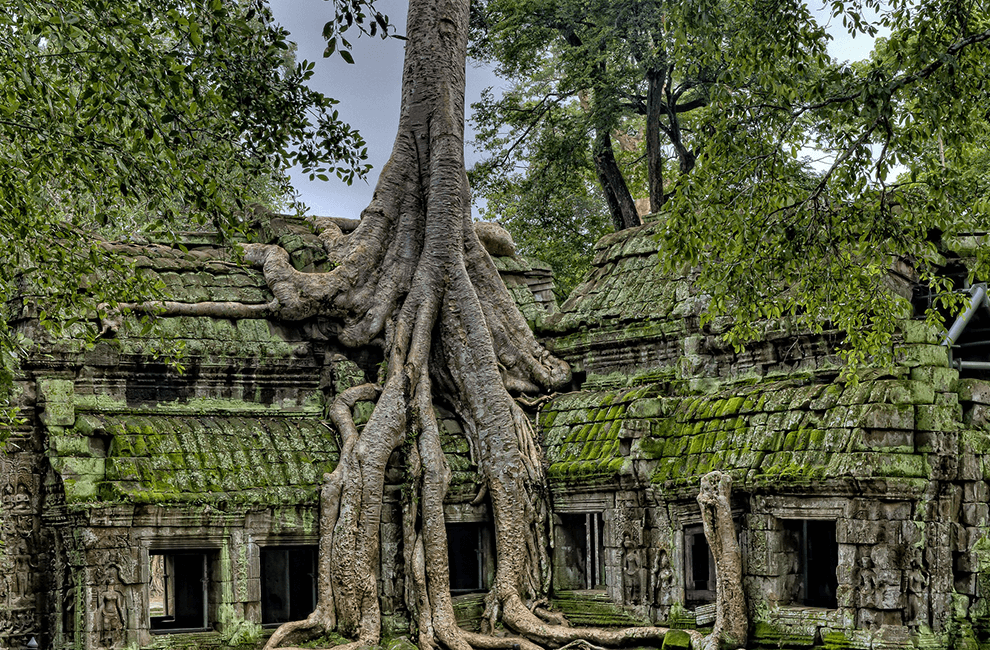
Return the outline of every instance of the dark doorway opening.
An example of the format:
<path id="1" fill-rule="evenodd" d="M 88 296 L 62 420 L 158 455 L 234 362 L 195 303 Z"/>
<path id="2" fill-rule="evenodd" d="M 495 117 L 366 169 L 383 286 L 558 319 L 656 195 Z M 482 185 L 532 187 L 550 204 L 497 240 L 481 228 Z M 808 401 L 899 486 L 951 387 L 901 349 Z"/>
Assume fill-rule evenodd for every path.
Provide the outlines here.
<path id="1" fill-rule="evenodd" d="M 833 609 L 837 608 L 837 591 L 838 545 L 836 539 L 836 522 L 824 520 L 784 520 L 784 545 L 790 555 L 797 559 L 793 596 L 792 600 L 803 605 Z"/>
<path id="2" fill-rule="evenodd" d="M 286 622 L 304 619 L 315 610 L 317 599 L 317 546 L 304 546 L 302 547 L 274 547 L 262 548 L 260 552 L 262 625 L 276 625 Z"/>
<path id="3" fill-rule="evenodd" d="M 590 513 L 565 513 L 557 515 L 558 523 L 555 527 L 555 541 L 554 558 L 555 570 L 554 585 L 556 589 L 564 590 L 583 589 L 605 589 L 604 524 L 601 511 Z"/>
<path id="4" fill-rule="evenodd" d="M 149 554 L 151 568 L 150 627 L 152 631 L 162 630 L 172 632 L 182 630 L 196 631 L 207 628 L 208 578 L 209 553 L 200 551 L 166 552 L 153 552 Z"/>
<path id="5" fill-rule="evenodd" d="M 448 523 L 446 527 L 447 531 L 450 589 L 452 593 L 466 593 L 484 590 L 483 536 L 485 527 L 479 523 Z"/>
<path id="6" fill-rule="evenodd" d="M 714 559 L 702 526 L 698 525 L 684 528 L 685 572 L 685 598 L 690 603 L 711 602 L 715 600 L 715 584 L 716 584 Z"/>

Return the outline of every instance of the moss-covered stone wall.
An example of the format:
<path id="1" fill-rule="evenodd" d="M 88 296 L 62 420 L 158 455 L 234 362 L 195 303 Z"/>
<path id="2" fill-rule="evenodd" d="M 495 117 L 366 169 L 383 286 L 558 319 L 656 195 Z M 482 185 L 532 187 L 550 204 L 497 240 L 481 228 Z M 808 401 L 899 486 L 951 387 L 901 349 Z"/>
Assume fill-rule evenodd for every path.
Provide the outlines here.
<path id="1" fill-rule="evenodd" d="M 558 507 L 603 512 L 608 595 L 646 617 L 678 627 L 710 625 L 715 614 L 694 572 L 706 568 L 690 555 L 701 522 L 695 499 L 701 476 L 714 469 L 729 473 L 734 481 L 734 512 L 744 553 L 745 587 L 753 621 L 751 646 L 762 648 L 976 648 L 988 641 L 984 551 L 988 532 L 987 479 L 988 383 L 975 377 L 960 377 L 937 333 L 920 321 L 903 320 L 892 366 L 865 370 L 846 380 L 831 351 L 836 339 L 793 332 L 780 325 L 768 325 L 764 338 L 743 350 L 727 349 L 717 338 L 725 323 L 700 324 L 708 300 L 693 289 L 690 269 L 673 278 L 658 271 L 651 225 L 602 239 L 592 275 L 545 325 L 550 347 L 573 363 L 578 390 L 552 399 L 539 415 Z M 834 555 L 834 586 L 811 584 L 805 557 L 817 542 Z M 832 593 L 817 602 L 806 593 L 814 586 Z M 807 529 L 827 539 L 808 543 Z"/>

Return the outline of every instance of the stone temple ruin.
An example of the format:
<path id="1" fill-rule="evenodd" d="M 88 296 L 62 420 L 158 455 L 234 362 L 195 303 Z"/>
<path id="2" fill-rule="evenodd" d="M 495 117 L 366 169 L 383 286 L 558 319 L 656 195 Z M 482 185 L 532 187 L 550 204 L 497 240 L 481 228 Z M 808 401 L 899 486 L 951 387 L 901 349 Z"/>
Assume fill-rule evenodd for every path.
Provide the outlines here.
<path id="1" fill-rule="evenodd" d="M 573 365 L 574 384 L 533 410 L 545 445 L 555 513 L 555 603 L 575 624 L 626 625 L 652 621 L 680 628 L 704 627 L 714 620 L 714 571 L 695 499 L 702 474 L 720 468 L 734 479 L 734 511 L 744 556 L 744 586 L 752 619 L 750 648 L 978 648 L 990 643 L 990 393 L 977 357 L 988 314 L 977 313 L 961 339 L 970 363 L 954 367 L 939 335 L 918 320 L 902 321 L 895 366 L 865 370 L 856 384 L 841 379 L 832 338 L 769 328 L 763 340 L 739 353 L 719 341 L 717 327 L 699 325 L 707 300 L 693 289 L 691 279 L 660 274 L 650 224 L 603 239 L 591 275 L 559 310 L 553 303 L 548 270 L 510 255 L 495 258 L 506 284 L 549 348 Z M 278 623 L 303 617 L 314 607 L 318 484 L 337 461 L 336 437 L 323 413 L 329 397 L 378 373 L 378 351 L 343 349 L 320 318 L 298 323 L 189 317 L 164 318 L 148 333 L 133 318 L 92 348 L 71 337 L 53 340 L 40 332 L 30 295 L 10 307 L 15 326 L 39 342 L 17 382 L 23 423 L 11 431 L 0 460 L 3 506 L 0 587 L 0 648 L 24 648 L 32 637 L 42 649 L 257 647 Z M 486 507 L 470 503 L 477 490 L 470 451 L 453 416 L 443 413 L 445 451 L 454 476 L 446 510 L 451 551 L 451 582 L 462 627 L 477 628 L 494 557 Z M 140 272 L 158 277 L 172 300 L 267 302 L 270 298 L 260 272 L 234 264 L 209 235 L 189 235 L 181 247 L 136 244 L 128 250 Z M 403 606 L 398 492 L 402 471 L 394 470 L 383 520 L 380 595 L 390 630 L 399 637 L 409 625 Z M 285 246 L 299 270 L 319 269 L 325 260 L 307 222 L 274 216 L 264 227 L 267 239 Z M 178 374 L 159 358 L 163 337 L 184 343 L 184 373 Z"/>

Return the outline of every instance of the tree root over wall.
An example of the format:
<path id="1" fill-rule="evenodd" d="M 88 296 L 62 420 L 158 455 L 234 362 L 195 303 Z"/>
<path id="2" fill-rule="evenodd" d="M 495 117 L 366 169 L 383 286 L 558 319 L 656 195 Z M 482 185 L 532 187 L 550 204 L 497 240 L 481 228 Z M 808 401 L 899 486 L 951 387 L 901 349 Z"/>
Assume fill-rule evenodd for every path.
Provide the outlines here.
<path id="1" fill-rule="evenodd" d="M 320 238 L 335 267 L 326 273 L 300 273 L 290 265 L 286 251 L 278 246 L 246 244 L 244 258 L 261 268 L 275 300 L 263 307 L 221 303 L 143 305 L 166 314 L 302 319 L 324 315 L 339 324 L 338 339 L 347 346 L 383 345 L 387 367 L 380 386 L 360 385 L 338 394 L 331 415 L 341 437 L 340 461 L 321 491 L 318 605 L 306 620 L 284 624 L 270 637 L 266 650 L 302 642 L 332 630 L 355 640 L 354 646 L 378 645 L 382 624 L 376 576 L 380 560 L 380 527 L 386 463 L 401 446 L 411 486 L 402 508 L 406 601 L 422 650 L 442 646 L 450 649 L 559 647 L 571 643 L 605 646 L 662 641 L 666 628 L 597 629 L 568 627 L 542 609 L 525 604 L 543 602 L 550 585 L 549 535 L 551 522 L 540 447 L 529 421 L 509 393 L 544 392 L 567 381 L 570 370 L 538 344 L 473 230 L 463 155 L 464 74 L 469 0 L 410 0 L 400 124 L 391 159 L 383 169 L 372 201 L 356 229 L 346 235 L 328 219 Z M 484 614 L 489 632 L 500 622 L 514 637 L 469 633 L 457 627 L 450 592 L 443 502 L 451 475 L 442 451 L 433 402 L 437 396 L 455 411 L 471 444 L 495 527 L 496 571 Z M 350 414 L 355 402 L 378 399 L 369 422 L 359 433 Z M 714 516 L 713 527 L 726 525 Z"/>

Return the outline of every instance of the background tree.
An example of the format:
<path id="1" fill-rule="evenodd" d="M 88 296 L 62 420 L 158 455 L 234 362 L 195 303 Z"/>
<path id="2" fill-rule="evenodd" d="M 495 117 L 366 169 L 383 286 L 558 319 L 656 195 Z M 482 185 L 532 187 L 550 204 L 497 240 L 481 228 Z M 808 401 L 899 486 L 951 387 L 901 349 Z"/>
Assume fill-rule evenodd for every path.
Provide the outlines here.
<path id="1" fill-rule="evenodd" d="M 913 264 L 920 282 L 934 284 L 936 291 L 951 288 L 936 275 L 943 261 L 934 232 L 948 238 L 960 232 L 987 231 L 987 200 L 968 191 L 966 183 L 984 173 L 973 168 L 964 176 L 948 161 L 972 160 L 972 143 L 986 142 L 988 81 L 985 72 L 990 26 L 986 3 L 862 3 L 837 0 L 829 4 L 833 15 L 855 33 L 872 35 L 882 28 L 890 31 L 869 60 L 855 65 L 839 65 L 784 79 L 777 99 L 737 110 L 733 92 L 713 93 L 705 129 L 710 134 L 689 182 L 677 185 L 661 239 L 662 257 L 673 265 L 688 262 L 702 269 L 700 287 L 715 296 L 708 316 L 727 314 L 734 319 L 729 338 L 740 343 L 760 334 L 754 323 L 767 318 L 815 331 L 834 326 L 845 333 L 844 355 L 853 364 L 872 356 L 889 357 L 891 335 L 906 304 L 887 287 L 888 271 L 896 258 Z M 811 166 L 808 152 L 814 152 L 820 161 Z"/>
<path id="2" fill-rule="evenodd" d="M 570 253 L 552 260 L 545 250 L 527 248 L 524 241 L 535 232 L 553 236 L 570 228 L 546 206 L 564 206 L 581 215 L 587 214 L 587 191 L 574 192 L 590 178 L 595 179 L 615 230 L 639 224 L 637 210 L 659 212 L 673 192 L 674 180 L 691 172 L 710 132 L 706 125 L 713 93 L 731 96 L 735 108 L 772 101 L 788 87 L 784 80 L 798 69 L 803 74 L 826 64 L 825 37 L 801 3 L 773 4 L 713 1 L 685 3 L 658 0 L 607 2 L 523 2 L 516 0 L 489 0 L 474 4 L 472 55 L 495 64 L 512 85 L 498 98 L 489 91 L 475 107 L 476 145 L 490 157 L 471 171 L 474 190 L 487 204 L 487 214 L 503 219 L 523 253 L 549 260 L 559 278 L 563 259 L 574 259 L 582 271 L 590 264 L 591 248 L 584 243 L 606 234 L 604 228 L 552 248 Z M 495 213 L 494 206 L 512 218 Z"/>
<path id="3" fill-rule="evenodd" d="M 987 81 L 980 62 L 987 53 L 987 4 L 941 0 L 925 4 L 835 0 L 826 6 L 849 33 L 869 37 L 889 30 L 871 60 L 853 65 L 832 62 L 824 49 L 829 37 L 800 2 L 708 1 L 697 3 L 562 3 L 489 0 L 476 10 L 476 55 L 495 61 L 515 85 L 500 98 L 489 98 L 480 106 L 481 144 L 493 153 L 484 175 L 522 180 L 543 164 L 541 141 L 547 128 L 581 136 L 584 147 L 595 153 L 603 128 L 613 139 L 641 119 L 646 183 L 653 209 L 662 204 L 666 228 L 661 239 L 662 259 L 673 268 L 690 262 L 701 270 L 700 288 L 715 296 L 706 317 L 732 316 L 729 340 L 740 344 L 759 335 L 765 318 L 815 330 L 832 326 L 845 332 L 846 359 L 855 362 L 876 354 L 890 354 L 890 336 L 904 307 L 888 289 L 888 270 L 894 258 L 915 262 L 920 281 L 947 288 L 936 276 L 942 262 L 933 234 L 986 230 L 986 202 L 964 184 L 980 173 L 958 173 L 962 157 L 978 164 L 973 143 L 985 142 Z M 482 197 L 502 185 L 484 181 Z M 613 205 L 613 224 L 623 225 Z"/>
<path id="4" fill-rule="evenodd" d="M 583 109 L 570 114 L 581 123 L 616 229 L 638 224 L 626 174 L 617 163 L 613 135 L 628 129 L 634 116 L 646 149 L 642 162 L 651 211 L 660 211 L 666 199 L 664 158 L 675 160 L 678 174 L 690 173 L 707 135 L 694 124 L 715 90 L 724 87 L 736 94 L 736 106 L 771 95 L 797 62 L 802 66 L 825 65 L 824 33 L 814 22 L 803 3 L 756 3 L 709 0 L 699 3 L 629 0 L 602 2 L 522 2 L 518 0 L 488 0 L 476 6 L 473 56 L 496 63 L 498 71 L 514 82 L 513 88 L 498 99 L 490 95 L 477 107 L 483 145 L 505 160 L 512 148 L 529 146 L 541 120 L 554 118 L 554 109 L 575 102 Z M 507 128 L 509 135 L 501 138 L 494 135 Z"/>
<path id="5" fill-rule="evenodd" d="M 51 327 L 72 325 L 103 304 L 134 298 L 152 291 L 102 246 L 101 237 L 132 236 L 144 228 L 166 233 L 208 224 L 224 235 L 240 230 L 245 207 L 253 203 L 278 203 L 292 196 L 284 170 L 294 164 L 321 178 L 332 173 L 348 181 L 366 171 L 362 139 L 339 119 L 332 100 L 305 87 L 314 66 L 293 62 L 286 32 L 274 24 L 265 3 L 179 0 L 116 2 L 101 0 L 20 1 L 0 0 L 0 171 L 0 253 L 7 262 L 0 268 L 0 303 L 13 310 L 23 306 L 8 304 L 13 293 L 36 296 L 42 322 Z M 336 19 L 328 25 L 326 36 L 342 40 L 341 30 L 360 21 L 369 32 L 388 25 L 366 0 L 337 0 Z M 24 343 L 5 327 L 6 318 L 0 320 L 0 348 L 6 380 Z M 87 282 L 97 268 L 109 276 L 106 282 Z"/>
<path id="6" fill-rule="evenodd" d="M 562 302 L 590 269 L 591 252 L 596 241 L 612 229 L 607 208 L 596 181 L 589 149 L 585 145 L 584 131 L 579 128 L 575 132 L 576 121 L 568 113 L 577 110 L 575 106 L 559 106 L 552 109 L 535 127 L 539 131 L 529 137 L 529 145 L 504 154 L 512 158 L 514 172 L 507 172 L 508 163 L 491 160 L 475 165 L 469 174 L 473 195 L 485 197 L 479 210 L 483 216 L 495 219 L 510 231 L 519 253 L 545 261 L 553 270 L 556 297 Z M 483 137 L 499 137 L 493 133 Z"/>

